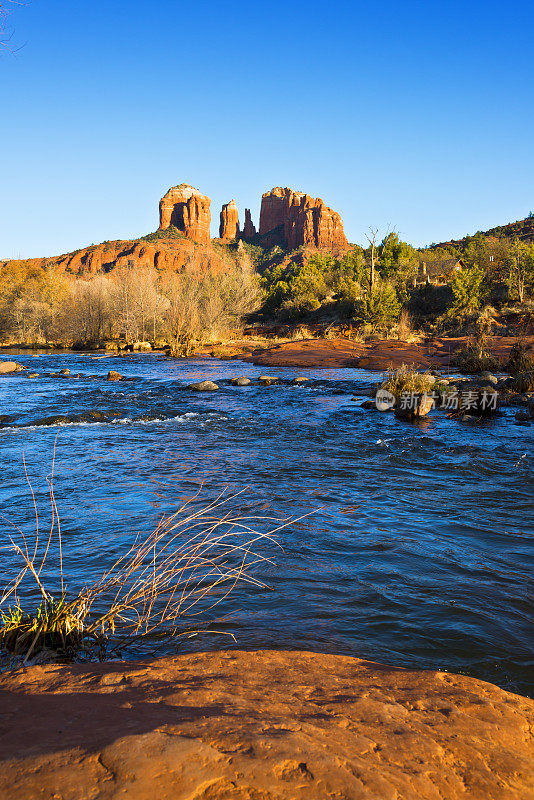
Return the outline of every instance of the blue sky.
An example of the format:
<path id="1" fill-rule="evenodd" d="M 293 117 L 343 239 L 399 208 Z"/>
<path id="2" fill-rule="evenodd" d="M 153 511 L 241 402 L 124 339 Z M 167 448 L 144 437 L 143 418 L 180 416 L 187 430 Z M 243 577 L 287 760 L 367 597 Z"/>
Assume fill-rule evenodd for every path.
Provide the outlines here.
<path id="1" fill-rule="evenodd" d="M 137 237 L 157 228 L 158 199 L 172 185 L 187 181 L 212 198 L 212 235 L 217 235 L 219 206 L 235 197 L 241 213 L 250 206 L 257 225 L 261 193 L 276 185 L 288 186 L 320 197 L 342 215 L 349 240 L 362 243 L 368 226 L 395 227 L 403 239 L 419 246 L 521 218 L 534 208 L 534 54 L 534 10 L 531 2 L 487 2 L 450 0 L 359 2 L 272 1 L 268 3 L 161 0 L 157 3 L 48 0 L 30 0 L 9 19 L 16 53 L 0 53 L 0 257 L 52 255 L 108 239 Z"/>

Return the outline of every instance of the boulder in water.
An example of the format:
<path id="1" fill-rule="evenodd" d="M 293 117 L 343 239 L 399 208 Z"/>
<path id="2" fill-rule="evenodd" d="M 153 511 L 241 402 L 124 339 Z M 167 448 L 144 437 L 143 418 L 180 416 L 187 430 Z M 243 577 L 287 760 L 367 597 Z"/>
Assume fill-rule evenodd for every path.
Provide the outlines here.
<path id="1" fill-rule="evenodd" d="M 22 371 L 24 367 L 16 362 L 12 361 L 2 361 L 0 364 L 0 374 L 10 374 Z"/>
<path id="2" fill-rule="evenodd" d="M 251 380 L 247 377 L 243 376 L 241 376 L 231 380 L 232 385 L 243 386 L 247 386 L 251 384 Z"/>
<path id="3" fill-rule="evenodd" d="M 404 408 L 400 402 L 395 408 L 395 416 L 401 419 L 412 420 L 425 417 L 433 407 L 434 404 L 433 399 L 434 398 L 424 395 L 414 397 L 414 403 L 409 407 Z"/>
<path id="4" fill-rule="evenodd" d="M 489 371 L 482 371 L 479 376 L 482 381 L 489 383 L 496 386 L 499 382 L 498 378 Z"/>
<path id="5" fill-rule="evenodd" d="M 306 377 L 297 377 L 293 379 L 292 383 L 296 385 L 302 384 L 310 381 L 310 378 Z"/>
<path id="6" fill-rule="evenodd" d="M 206 380 L 191 384 L 188 387 L 190 390 L 202 392 L 209 391 L 215 391 L 219 389 L 219 386 L 211 380 Z"/>
<path id="7" fill-rule="evenodd" d="M 119 381 L 124 380 L 124 376 L 122 376 L 119 372 L 112 370 L 108 372 L 107 380 L 110 381 Z"/>

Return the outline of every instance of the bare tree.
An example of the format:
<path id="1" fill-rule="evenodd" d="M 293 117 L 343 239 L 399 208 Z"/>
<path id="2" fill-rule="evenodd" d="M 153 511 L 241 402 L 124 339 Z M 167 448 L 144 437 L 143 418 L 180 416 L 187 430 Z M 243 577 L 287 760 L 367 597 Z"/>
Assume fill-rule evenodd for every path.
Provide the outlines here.
<path id="1" fill-rule="evenodd" d="M 370 265 L 369 282 L 370 292 L 372 293 L 374 285 L 375 277 L 375 266 L 376 252 L 378 233 L 379 228 L 375 228 L 369 227 L 369 234 L 366 234 L 366 237 L 369 243 L 371 250 L 371 258 Z"/>
<path id="2" fill-rule="evenodd" d="M 377 244 L 379 236 L 379 228 L 369 227 L 369 234 L 364 234 L 369 243 L 371 252 L 370 257 L 369 286 L 371 294 L 373 291 L 375 280 L 376 262 L 380 255 L 380 246 Z M 382 239 L 382 243 L 385 242 L 390 234 L 395 232 L 395 229 L 391 229 L 389 224 Z"/>
<path id="3" fill-rule="evenodd" d="M 158 290 L 157 284 L 158 278 L 157 273 L 149 268 L 137 268 L 131 263 L 124 267 L 114 271 L 114 279 L 116 290 L 115 297 L 116 319 L 119 324 L 126 339 L 130 341 L 145 340 L 148 330 L 155 340 L 159 325 L 168 307 L 168 301 Z"/>

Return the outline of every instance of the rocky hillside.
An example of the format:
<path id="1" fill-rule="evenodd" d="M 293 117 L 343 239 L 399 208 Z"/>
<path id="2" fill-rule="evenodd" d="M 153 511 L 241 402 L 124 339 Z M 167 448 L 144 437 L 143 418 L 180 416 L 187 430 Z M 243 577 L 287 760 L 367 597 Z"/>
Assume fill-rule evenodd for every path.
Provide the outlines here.
<path id="1" fill-rule="evenodd" d="M 519 239 L 523 241 L 534 242 L 534 215 L 529 216 L 521 220 L 492 228 L 486 231 L 480 231 L 476 233 L 485 237 L 494 237 L 499 238 L 504 237 L 512 239 Z M 433 248 L 442 247 L 453 247 L 460 250 L 467 245 L 472 236 L 468 235 L 458 240 L 451 240 L 432 245 Z"/>
<path id="2" fill-rule="evenodd" d="M 184 236 L 172 235 L 167 232 L 167 235 L 153 234 L 138 240 L 124 240 L 108 241 L 56 257 L 30 259 L 20 262 L 29 267 L 43 268 L 47 266 L 55 267 L 62 272 L 77 276 L 93 275 L 99 272 L 108 272 L 117 267 L 133 265 L 142 268 L 154 268 L 158 270 L 201 272 L 208 270 L 219 273 L 227 270 L 232 260 L 225 248 L 214 246 L 210 243 L 200 244 Z M 10 262 L 0 262 L 0 271 Z"/>

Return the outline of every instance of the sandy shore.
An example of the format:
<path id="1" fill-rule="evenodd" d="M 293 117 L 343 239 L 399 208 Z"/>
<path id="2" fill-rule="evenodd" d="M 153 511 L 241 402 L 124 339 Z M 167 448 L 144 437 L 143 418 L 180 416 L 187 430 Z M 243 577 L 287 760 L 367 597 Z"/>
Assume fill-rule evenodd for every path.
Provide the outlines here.
<path id="1" fill-rule="evenodd" d="M 1 677 L 0 796 L 7 799 L 44 798 L 58 800 L 89 800 L 113 798 L 169 800 L 328 800 L 526 800 L 534 798 L 534 701 L 507 692 L 479 680 L 440 672 L 403 670 L 348 657 L 277 651 L 223 651 L 179 656 L 150 662 L 112 662 L 100 664 L 32 667 Z"/>

